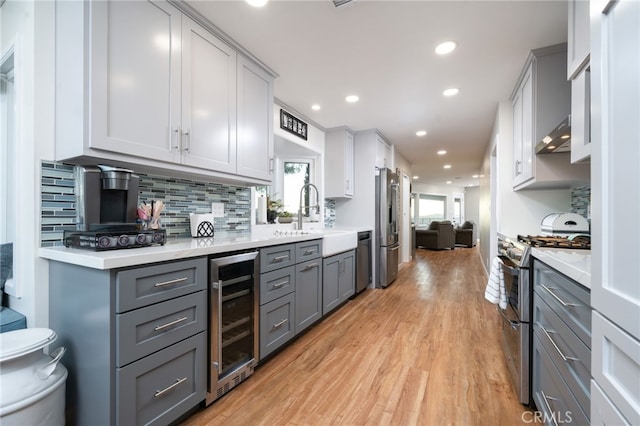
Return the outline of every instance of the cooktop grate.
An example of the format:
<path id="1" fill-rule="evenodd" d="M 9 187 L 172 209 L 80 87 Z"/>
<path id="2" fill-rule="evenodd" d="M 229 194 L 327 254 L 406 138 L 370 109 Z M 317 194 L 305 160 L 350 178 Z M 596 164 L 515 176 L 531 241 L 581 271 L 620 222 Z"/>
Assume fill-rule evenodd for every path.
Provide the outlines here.
<path id="1" fill-rule="evenodd" d="M 551 236 L 528 236 L 518 235 L 518 241 L 519 241 L 532 247 L 549 248 L 585 249 L 590 250 L 590 237 L 587 235 L 580 235 L 572 238 Z"/>

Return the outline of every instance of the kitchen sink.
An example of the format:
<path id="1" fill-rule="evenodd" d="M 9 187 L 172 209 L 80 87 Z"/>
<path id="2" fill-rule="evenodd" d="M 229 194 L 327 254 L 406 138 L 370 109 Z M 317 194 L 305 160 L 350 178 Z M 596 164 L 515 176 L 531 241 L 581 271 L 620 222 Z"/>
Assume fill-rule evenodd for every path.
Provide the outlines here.
<path id="1" fill-rule="evenodd" d="M 357 244 L 357 232 L 355 231 L 325 229 L 316 231 L 323 236 L 322 252 L 322 256 L 326 257 L 356 248 Z"/>

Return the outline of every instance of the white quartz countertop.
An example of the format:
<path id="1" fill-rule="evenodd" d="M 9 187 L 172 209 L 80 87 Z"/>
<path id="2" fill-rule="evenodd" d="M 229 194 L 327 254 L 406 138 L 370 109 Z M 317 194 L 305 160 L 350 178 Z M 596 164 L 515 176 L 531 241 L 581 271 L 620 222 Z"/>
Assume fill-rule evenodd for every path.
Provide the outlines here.
<path id="1" fill-rule="evenodd" d="M 579 250 L 548 248 L 533 248 L 531 254 L 537 259 L 543 262 L 554 269 L 572 279 L 587 288 L 591 289 L 591 254 L 590 250 Z"/>
<path id="2" fill-rule="evenodd" d="M 39 252 L 40 257 L 51 260 L 83 266 L 95 269 L 110 269 L 141 265 L 151 263 L 189 258 L 257 248 L 275 245 L 305 241 L 323 238 L 322 233 L 313 233 L 299 234 L 293 233 L 274 235 L 273 234 L 265 235 L 253 234 L 245 236 L 215 236 L 211 238 L 169 238 L 165 246 L 158 246 L 104 251 L 100 252 L 82 249 L 65 247 L 41 248 Z"/>

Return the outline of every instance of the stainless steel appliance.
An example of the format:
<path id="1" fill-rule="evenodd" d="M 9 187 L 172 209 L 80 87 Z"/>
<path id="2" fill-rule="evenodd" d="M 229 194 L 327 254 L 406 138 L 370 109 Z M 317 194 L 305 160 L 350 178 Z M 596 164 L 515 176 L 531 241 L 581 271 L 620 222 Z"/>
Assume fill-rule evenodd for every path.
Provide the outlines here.
<path id="1" fill-rule="evenodd" d="M 503 263 L 504 280 L 507 299 L 507 305 L 506 309 L 497 308 L 501 318 L 502 338 L 501 342 L 507 365 L 519 399 L 522 404 L 531 405 L 531 379 L 530 375 L 531 343 L 531 309 L 532 293 L 530 275 L 530 255 L 529 247 L 521 242 L 504 236 L 499 236 L 498 246 L 499 250 L 499 256 Z"/>
<path id="2" fill-rule="evenodd" d="M 567 235 L 579 233 L 582 234 L 589 234 L 590 232 L 588 221 L 581 215 L 574 213 L 551 213 L 543 218 L 541 225 L 541 230 L 544 235 Z"/>
<path id="3" fill-rule="evenodd" d="M 252 374 L 259 357 L 258 350 L 259 346 L 258 325 L 259 318 L 258 311 L 259 268 L 258 251 L 250 251 L 210 258 L 209 317 L 209 377 L 206 403 L 209 404 L 221 397 Z"/>
<path id="4" fill-rule="evenodd" d="M 383 168 L 378 170 L 375 181 L 375 191 L 376 209 L 375 213 L 376 233 L 376 253 L 377 277 L 376 287 L 381 288 L 387 287 L 397 278 L 399 246 L 398 239 L 398 225 L 399 185 L 397 175 L 389 169 Z"/>
<path id="5" fill-rule="evenodd" d="M 65 231 L 63 241 L 65 246 L 100 251 L 125 248 L 130 248 L 145 247 L 153 245 L 164 245 L 166 241 L 166 232 L 164 229 L 150 230 L 140 230 L 132 229 L 128 226 L 121 229 L 112 226 L 108 231 L 83 231 L 79 232 L 71 231 Z"/>
<path id="6" fill-rule="evenodd" d="M 358 242 L 356 250 L 357 261 L 356 266 L 356 286 L 355 293 L 356 295 L 365 289 L 372 281 L 372 239 L 370 231 L 358 232 Z"/>

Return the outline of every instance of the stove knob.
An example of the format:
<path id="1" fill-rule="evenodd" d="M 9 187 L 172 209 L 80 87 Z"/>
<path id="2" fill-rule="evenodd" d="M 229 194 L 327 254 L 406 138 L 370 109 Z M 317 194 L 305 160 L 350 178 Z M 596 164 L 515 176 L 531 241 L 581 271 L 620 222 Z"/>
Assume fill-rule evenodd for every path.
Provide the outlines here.
<path id="1" fill-rule="evenodd" d="M 111 245 L 110 240 L 110 238 L 106 236 L 100 236 L 98 239 L 98 246 L 101 248 L 106 248 L 110 246 Z"/>
<path id="2" fill-rule="evenodd" d="M 129 245 L 130 241 L 130 239 L 128 235 L 125 234 L 118 237 L 118 245 L 122 246 L 126 246 Z"/>
<path id="3" fill-rule="evenodd" d="M 157 243 L 165 241 L 164 240 L 164 235 L 162 232 L 158 232 L 153 234 L 153 241 Z"/>
<path id="4" fill-rule="evenodd" d="M 147 240 L 147 236 L 144 234 L 138 234 L 136 237 L 136 243 L 142 245 L 142 244 L 146 244 Z"/>

